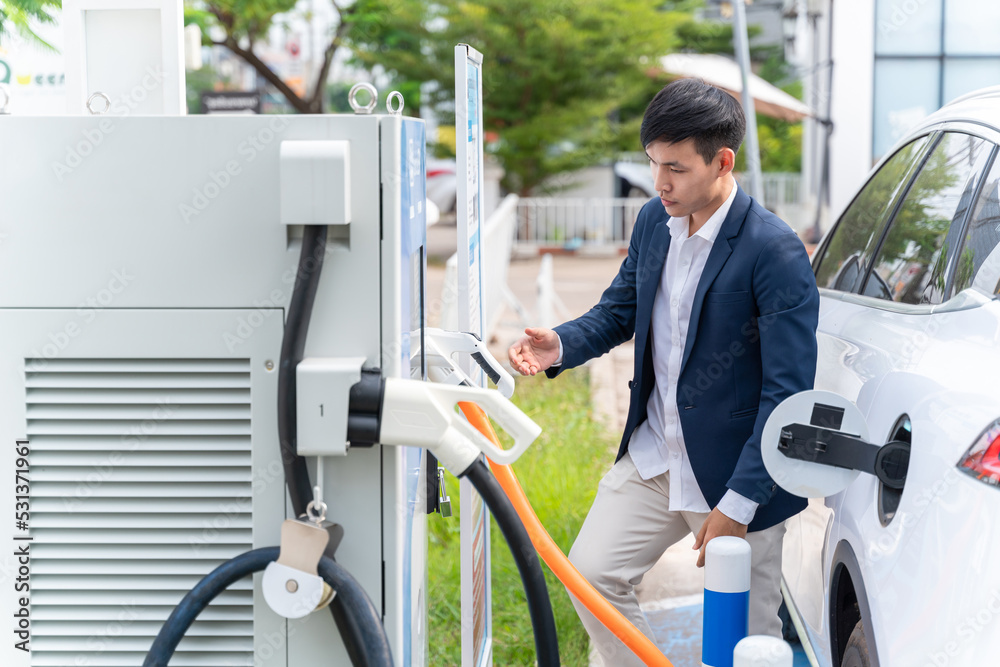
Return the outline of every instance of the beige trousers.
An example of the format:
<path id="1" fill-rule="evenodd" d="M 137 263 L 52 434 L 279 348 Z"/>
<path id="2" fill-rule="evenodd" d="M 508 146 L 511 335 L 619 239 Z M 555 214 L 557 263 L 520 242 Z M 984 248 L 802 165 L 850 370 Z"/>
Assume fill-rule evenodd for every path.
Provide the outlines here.
<path id="1" fill-rule="evenodd" d="M 639 606 L 634 589 L 667 548 L 691 533 L 697 534 L 707 517 L 708 513 L 668 511 L 669 472 L 645 481 L 640 477 L 630 456 L 626 454 L 601 480 L 595 500 L 569 555 L 574 565 L 619 611 L 650 639 L 656 641 L 651 629 Z M 783 523 L 765 530 L 750 533 L 746 536 L 752 550 L 749 633 L 781 637 L 781 622 L 777 614 L 781 603 L 780 587 L 782 544 L 785 529 Z M 608 667 L 642 667 L 643 663 L 571 595 L 578 613 L 595 647 Z M 692 563 L 696 562 L 699 553 L 691 550 Z"/>

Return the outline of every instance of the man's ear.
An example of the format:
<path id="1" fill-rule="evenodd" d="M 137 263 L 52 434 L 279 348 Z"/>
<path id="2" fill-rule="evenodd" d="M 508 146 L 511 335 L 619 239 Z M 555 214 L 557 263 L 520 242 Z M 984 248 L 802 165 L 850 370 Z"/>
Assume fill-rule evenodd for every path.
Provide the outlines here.
<path id="1" fill-rule="evenodd" d="M 719 163 L 718 177 L 722 177 L 732 172 L 735 166 L 735 152 L 727 146 L 719 149 L 717 156 Z"/>

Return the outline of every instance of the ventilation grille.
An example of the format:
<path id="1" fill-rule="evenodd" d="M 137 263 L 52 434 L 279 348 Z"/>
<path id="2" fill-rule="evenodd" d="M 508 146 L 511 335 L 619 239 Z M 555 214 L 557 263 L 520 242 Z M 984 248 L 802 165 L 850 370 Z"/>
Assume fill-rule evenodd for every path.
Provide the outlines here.
<path id="1" fill-rule="evenodd" d="M 32 665 L 42 667 L 137 667 L 175 604 L 203 577 L 223 561 L 252 548 L 252 503 L 250 366 L 248 360 L 120 359 L 27 360 L 26 382 L 27 432 L 30 441 Z M 243 579 L 217 598 L 201 615 L 176 651 L 171 667 L 206 667 L 253 664 L 253 582 Z"/>

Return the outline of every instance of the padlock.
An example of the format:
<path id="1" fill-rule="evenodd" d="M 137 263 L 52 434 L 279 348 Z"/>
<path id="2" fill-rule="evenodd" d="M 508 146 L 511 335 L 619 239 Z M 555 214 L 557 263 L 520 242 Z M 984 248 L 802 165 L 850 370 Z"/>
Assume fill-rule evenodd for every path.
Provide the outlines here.
<path id="1" fill-rule="evenodd" d="M 451 501 L 445 490 L 445 472 L 444 468 L 438 467 L 439 487 L 439 504 L 438 502 L 439 511 L 442 517 L 447 518 L 451 517 L 452 515 Z"/>

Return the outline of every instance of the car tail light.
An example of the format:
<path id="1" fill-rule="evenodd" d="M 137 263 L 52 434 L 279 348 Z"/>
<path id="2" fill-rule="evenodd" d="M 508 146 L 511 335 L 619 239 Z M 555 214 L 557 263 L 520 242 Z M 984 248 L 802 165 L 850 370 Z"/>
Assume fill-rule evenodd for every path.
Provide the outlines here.
<path id="1" fill-rule="evenodd" d="M 960 470 L 988 484 L 995 486 L 1000 485 L 1000 420 L 991 425 L 979 438 L 966 453 L 958 464 Z"/>

